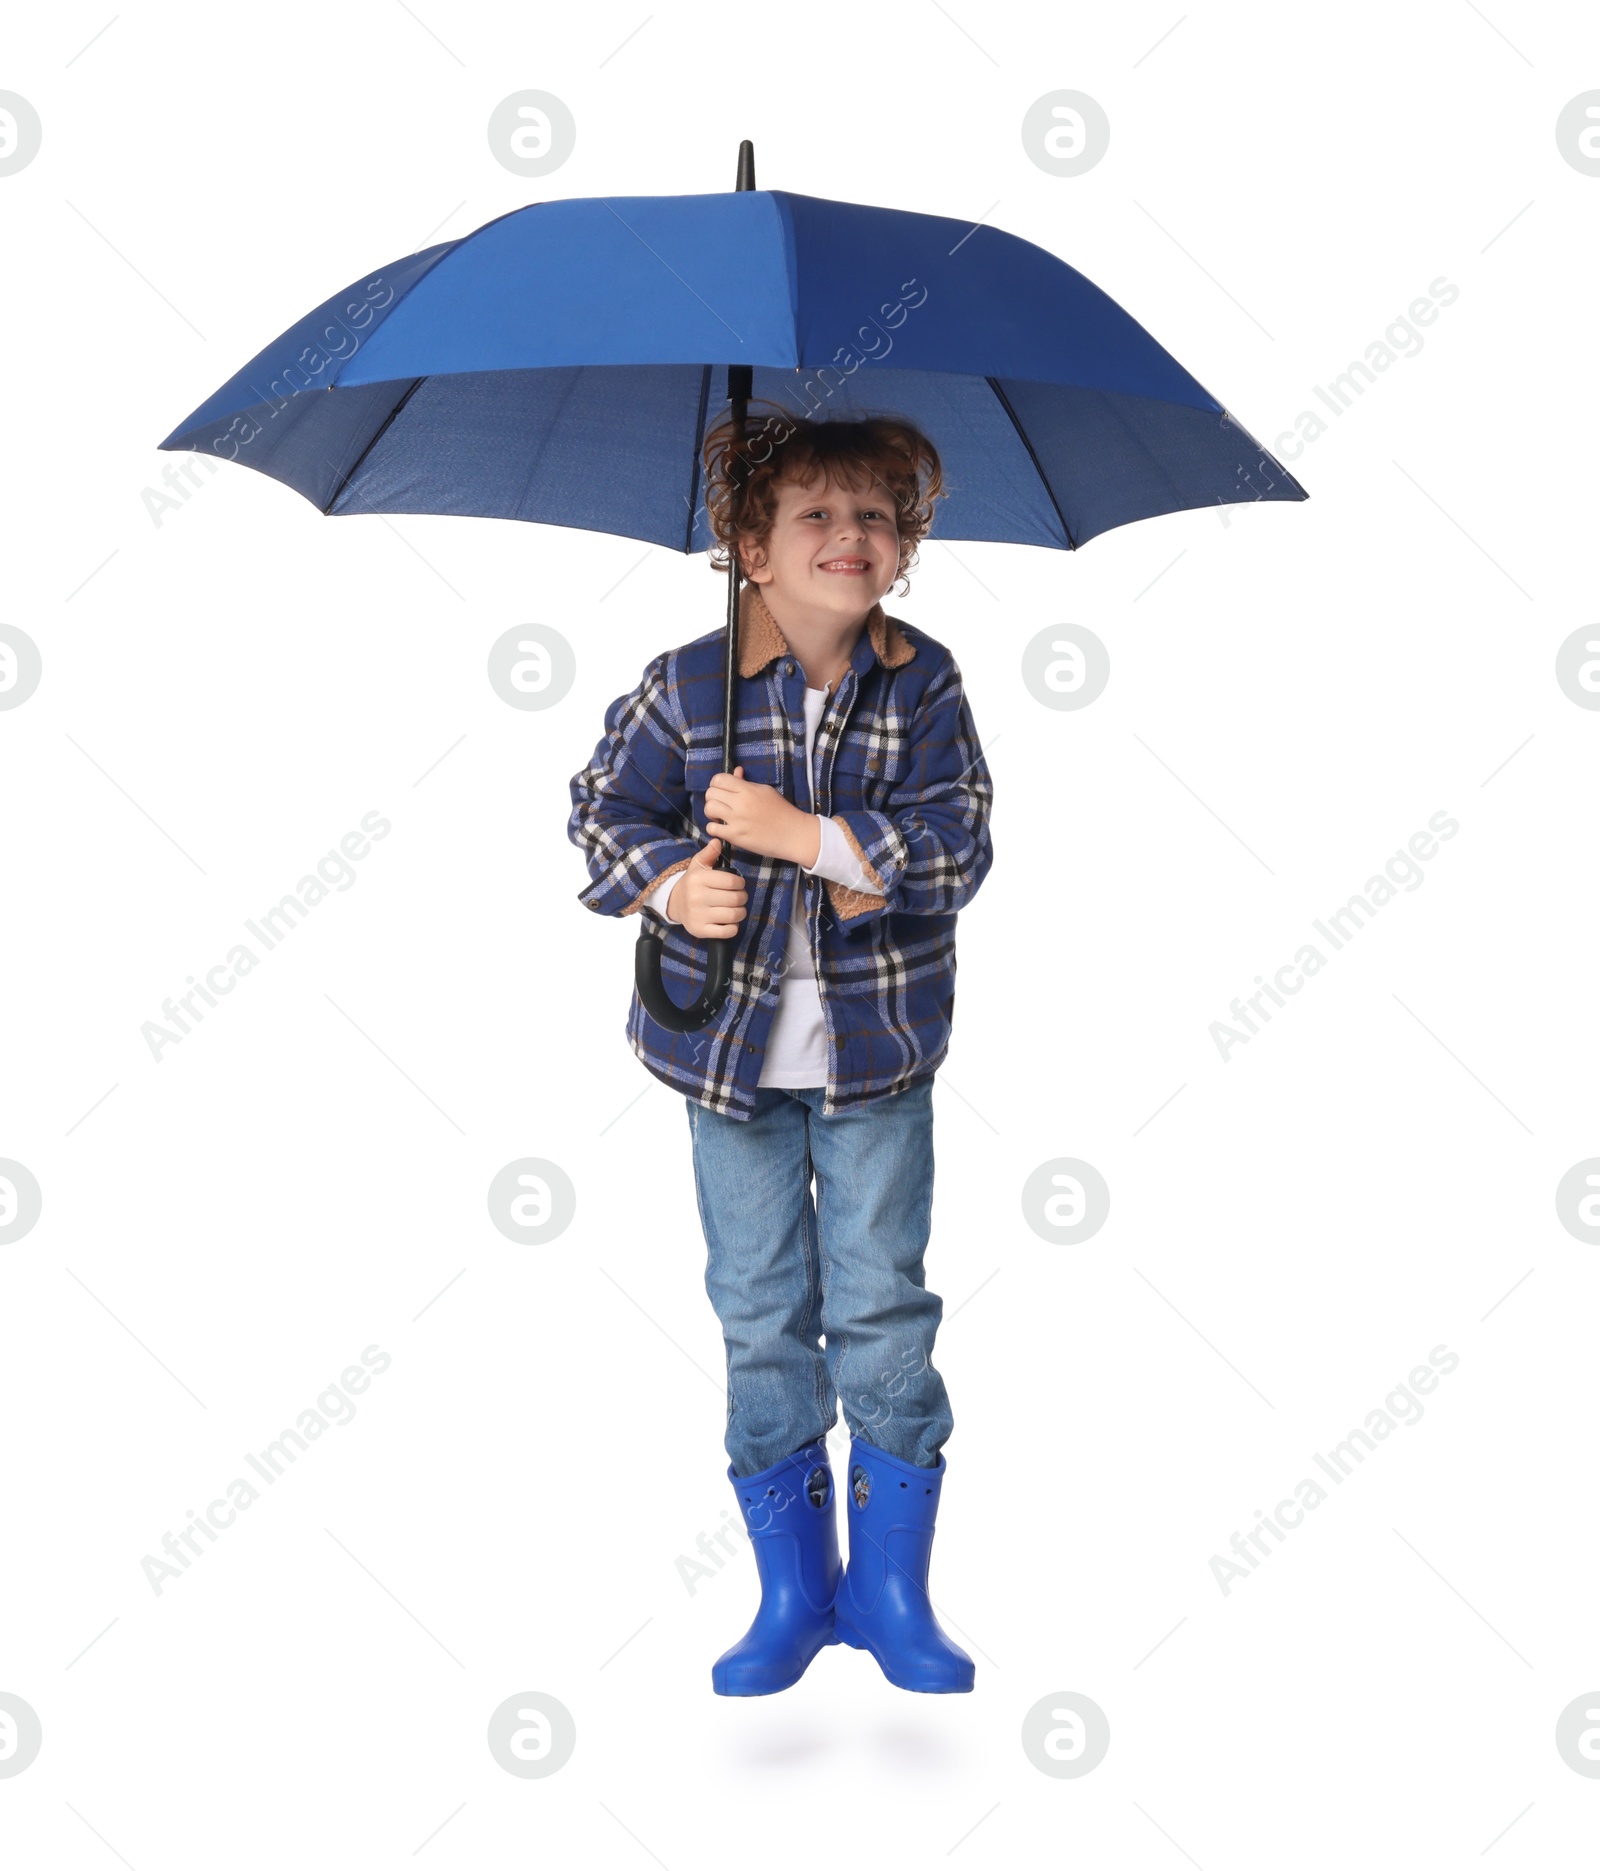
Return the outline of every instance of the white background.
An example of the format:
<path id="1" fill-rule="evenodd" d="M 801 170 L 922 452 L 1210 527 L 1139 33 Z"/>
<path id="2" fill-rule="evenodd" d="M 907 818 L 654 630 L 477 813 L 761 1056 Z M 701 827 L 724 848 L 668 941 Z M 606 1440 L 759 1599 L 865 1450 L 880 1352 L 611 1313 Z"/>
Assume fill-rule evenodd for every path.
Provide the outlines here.
<path id="1" fill-rule="evenodd" d="M 1555 1750 L 1557 1714 L 1595 1688 L 1593 1453 L 1596 1253 L 1557 1220 L 1557 1181 L 1594 1152 L 1594 715 L 1560 692 L 1556 649 L 1591 618 L 1597 180 L 1561 159 L 1556 115 L 1600 79 L 1600 28 L 1576 8 L 1477 6 L 777 9 L 347 5 L 124 8 L 102 0 L 14 20 L 0 74 L 41 115 L 41 154 L 0 186 L 6 391 L 4 620 L 40 645 L 44 681 L 2 724 L 6 983 L 0 1149 L 43 1187 L 39 1224 L 0 1250 L 5 1609 L 0 1688 L 38 1711 L 44 1749 L 0 1794 L 8 1860 L 20 1866 L 836 1862 L 1391 1865 L 1577 1863 L 1600 1796 Z M 1310 490 L 1308 503 L 1155 519 L 1075 553 L 930 541 L 897 613 L 954 648 L 995 775 L 995 869 L 961 923 L 957 1032 L 936 1088 L 937 1195 L 927 1274 L 948 1312 L 935 1354 L 955 1407 L 932 1593 L 979 1667 L 971 1697 L 904 1695 L 861 1653 L 831 1648 L 781 1697 L 719 1700 L 708 1673 L 756 1603 L 748 1552 L 690 1595 L 674 1562 L 727 1517 L 720 1332 L 705 1294 L 683 1099 L 649 1077 L 623 1041 L 635 929 L 584 912 L 566 787 L 649 656 L 718 623 L 724 586 L 698 560 L 601 534 L 445 518 L 327 520 L 281 484 L 226 467 L 155 525 L 161 437 L 270 338 L 349 279 L 534 199 L 728 188 L 746 134 L 762 186 L 989 221 L 1064 256 L 1144 323 Z M 338 893 L 158 1064 L 140 1030 L 372 810 L 394 827 Z M 1461 828 L 1398 898 L 1226 1064 L 1207 1031 L 1440 810 Z M 158 1596 L 140 1566 L 372 1344 L 393 1362 L 337 1427 Z M 1226 1596 L 1209 1564 L 1441 1344 L 1461 1361 L 1405 1427 Z M 490 110 L 519 88 L 554 91 L 578 121 L 574 156 L 540 182 L 511 176 L 486 143 Z M 559 1697 L 578 1724 L 572 1761 L 546 1780 L 511 1778 L 485 1746 L 490 1711 L 528 1689 Z M 528 622 L 562 632 L 578 655 L 574 690 L 547 712 L 506 707 L 486 680 L 489 645 Z M 1111 118 L 1109 154 L 1080 178 L 1044 174 L 1020 141 L 1028 105 L 1058 87 L 1087 91 Z M 1110 1221 L 1080 1246 L 1046 1243 L 1021 1210 L 1027 1177 L 1064 1155 L 1092 1162 L 1111 1186 Z M 490 1180 L 526 1155 L 562 1166 L 578 1209 L 559 1241 L 518 1248 L 488 1218 Z M 1109 646 L 1111 684 L 1081 712 L 1043 708 L 1022 682 L 1023 647 L 1067 621 Z M 1067 1689 L 1106 1711 L 1111 1751 L 1080 1780 L 1040 1774 L 1020 1746 L 1024 1713 Z M 1314 398 L 1442 275 L 1460 297 L 1341 417 Z"/>

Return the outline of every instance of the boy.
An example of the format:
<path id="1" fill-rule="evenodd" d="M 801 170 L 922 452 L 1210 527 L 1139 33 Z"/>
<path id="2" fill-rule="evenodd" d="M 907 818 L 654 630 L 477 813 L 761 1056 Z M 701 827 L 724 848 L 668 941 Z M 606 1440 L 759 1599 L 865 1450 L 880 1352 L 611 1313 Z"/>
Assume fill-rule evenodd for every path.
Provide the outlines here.
<path id="1" fill-rule="evenodd" d="M 583 849 L 592 880 L 578 900 L 602 915 L 643 914 L 663 932 L 663 974 L 684 1004 L 704 986 L 707 941 L 738 938 L 728 999 L 708 1027 L 681 1035 L 659 1028 L 634 994 L 626 1034 L 647 1069 L 685 1095 L 710 1297 L 723 1327 L 728 1378 L 727 1469 L 756 1555 L 763 1599 L 749 1631 L 712 1669 L 716 1693 L 755 1696 L 791 1686 L 823 1645 L 839 1641 L 870 1651 L 891 1684 L 926 1693 L 970 1690 L 974 1664 L 937 1623 L 926 1582 L 952 1412 L 930 1355 L 943 1304 L 923 1283 L 932 1196 L 932 1080 L 948 1049 L 955 988 L 955 921 L 991 868 L 991 782 L 955 661 L 941 643 L 885 614 L 879 599 L 910 567 L 944 489 L 938 453 L 914 425 L 894 418 L 798 422 L 781 414 L 737 441 L 727 421 L 706 440 L 707 508 L 719 547 L 741 556 L 735 767 L 723 772 L 723 628 L 652 659 L 636 689 L 612 703 L 592 762 L 573 778 L 569 837 Z M 839 1402 L 850 1426 L 849 1561 L 841 1575 L 832 1474 L 823 1444 Z M 725 840 L 736 869 L 712 868 Z"/>

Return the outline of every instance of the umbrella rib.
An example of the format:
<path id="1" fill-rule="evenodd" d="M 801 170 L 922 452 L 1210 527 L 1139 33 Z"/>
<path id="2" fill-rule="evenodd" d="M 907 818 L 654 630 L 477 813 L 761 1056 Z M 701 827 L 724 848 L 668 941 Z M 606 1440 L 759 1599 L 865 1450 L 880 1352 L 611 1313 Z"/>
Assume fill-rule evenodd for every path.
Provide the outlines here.
<path id="1" fill-rule="evenodd" d="M 427 377 L 419 377 L 412 380 L 407 389 L 363 448 L 353 464 L 341 479 L 322 510 L 324 516 L 329 515 L 334 505 L 344 492 L 375 446 L 398 416 L 417 389 L 426 381 Z"/>
<path id="2" fill-rule="evenodd" d="M 711 367 L 708 363 L 703 368 L 702 380 L 695 432 L 695 450 L 688 501 L 688 518 L 686 524 L 684 554 L 691 553 L 696 500 L 701 469 L 700 451 L 703 446 L 703 433 L 709 394 Z"/>
<path id="3" fill-rule="evenodd" d="M 1029 439 L 1023 430 L 998 379 L 986 376 L 987 382 L 1001 405 L 1035 469 L 1061 525 L 1069 549 L 1078 549 L 1049 481 L 1045 474 Z"/>

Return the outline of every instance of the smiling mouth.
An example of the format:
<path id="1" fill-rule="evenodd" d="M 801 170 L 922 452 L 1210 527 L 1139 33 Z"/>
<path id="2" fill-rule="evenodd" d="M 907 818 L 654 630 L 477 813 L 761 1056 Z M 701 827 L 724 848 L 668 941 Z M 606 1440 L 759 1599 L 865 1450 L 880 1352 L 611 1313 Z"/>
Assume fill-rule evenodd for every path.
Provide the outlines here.
<path id="1" fill-rule="evenodd" d="M 869 568 L 868 562 L 861 559 L 842 559 L 822 563 L 820 569 L 827 572 L 844 573 L 865 573 Z"/>

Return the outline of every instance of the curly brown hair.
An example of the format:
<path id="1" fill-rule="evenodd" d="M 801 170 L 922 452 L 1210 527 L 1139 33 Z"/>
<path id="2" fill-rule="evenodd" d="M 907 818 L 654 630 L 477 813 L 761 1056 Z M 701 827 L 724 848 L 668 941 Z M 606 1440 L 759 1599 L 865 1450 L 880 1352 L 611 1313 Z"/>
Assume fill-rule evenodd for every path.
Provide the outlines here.
<path id="1" fill-rule="evenodd" d="M 737 439 L 731 414 L 707 433 L 703 453 L 707 513 L 715 541 L 708 555 L 712 570 L 726 573 L 735 537 L 745 535 L 756 547 L 764 547 L 774 525 L 779 481 L 807 482 L 819 475 L 829 475 L 855 490 L 877 485 L 895 511 L 901 551 L 896 577 L 904 581 L 916 559 L 916 548 L 931 528 L 935 502 L 947 495 L 939 453 L 930 439 L 908 420 L 888 414 L 820 420 L 796 418 L 775 404 L 764 418 L 757 418 L 753 404 L 742 437 Z"/>

